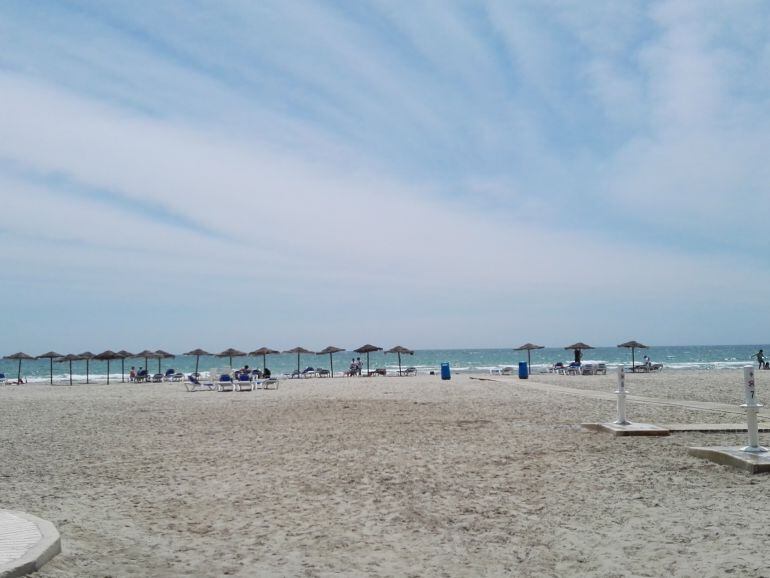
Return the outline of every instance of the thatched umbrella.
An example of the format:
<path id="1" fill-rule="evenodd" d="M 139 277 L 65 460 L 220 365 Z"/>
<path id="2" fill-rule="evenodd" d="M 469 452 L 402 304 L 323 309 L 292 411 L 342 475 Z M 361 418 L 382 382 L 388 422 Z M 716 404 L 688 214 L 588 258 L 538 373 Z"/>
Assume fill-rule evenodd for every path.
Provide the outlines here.
<path id="1" fill-rule="evenodd" d="M 531 350 L 544 349 L 544 346 L 538 345 L 533 344 L 528 342 L 521 346 L 513 350 L 520 351 L 526 350 L 528 358 L 527 364 L 527 368 L 528 372 L 531 372 Z"/>
<path id="2" fill-rule="evenodd" d="M 397 353 L 398 357 L 399 375 L 402 375 L 401 359 L 401 355 L 404 354 L 413 355 L 414 351 L 399 345 L 394 347 L 389 350 L 385 351 L 385 353 Z"/>
<path id="3" fill-rule="evenodd" d="M 632 355 L 632 371 L 635 371 L 635 348 L 645 349 L 649 347 L 636 341 L 633 340 L 628 342 L 620 344 L 616 347 L 623 348 L 630 348 Z"/>
<path id="4" fill-rule="evenodd" d="M 333 346 L 329 346 L 316 353 L 319 355 L 328 354 L 330 359 L 330 374 L 332 378 L 334 377 L 333 366 L 333 354 L 339 352 L 345 351 L 345 348 L 340 348 Z"/>
<path id="5" fill-rule="evenodd" d="M 145 350 L 136 354 L 135 357 L 140 358 L 144 358 L 145 362 L 144 370 L 149 374 L 148 365 L 148 359 L 152 358 L 154 359 L 158 357 L 158 354 L 154 351 L 149 350 Z"/>
<path id="6" fill-rule="evenodd" d="M 103 360 L 107 361 L 107 386 L 110 382 L 110 361 L 114 359 L 122 359 L 121 355 L 111 350 L 107 350 L 95 356 L 94 355 L 94 359 Z"/>
<path id="7" fill-rule="evenodd" d="M 161 359 L 171 359 L 176 357 L 174 355 L 163 350 L 156 350 L 156 354 L 158 358 L 158 373 L 161 373 Z"/>
<path id="8" fill-rule="evenodd" d="M 124 363 L 126 358 L 131 358 L 135 357 L 133 354 L 125 350 L 121 350 L 116 353 L 120 356 L 121 362 L 121 382 L 125 382 L 125 370 Z"/>
<path id="9" fill-rule="evenodd" d="M 200 356 L 211 356 L 212 354 L 204 350 L 200 349 L 195 349 L 184 354 L 184 355 L 189 356 L 196 356 L 196 362 L 195 371 L 196 377 L 199 372 L 199 360 Z"/>
<path id="10" fill-rule="evenodd" d="M 56 359 L 57 362 L 69 362 L 69 383 L 72 387 L 72 361 L 78 361 L 82 359 L 79 355 L 69 354 Z"/>
<path id="11" fill-rule="evenodd" d="M 369 356 L 370 352 L 381 351 L 382 348 L 370 344 L 366 344 L 354 350 L 357 353 L 366 353 L 367 359 L 367 375 L 370 371 L 369 360 Z"/>
<path id="12" fill-rule="evenodd" d="M 53 385 L 53 360 L 56 358 L 62 357 L 62 354 L 51 351 L 40 355 L 35 358 L 40 359 L 48 358 L 50 361 L 50 384 Z"/>
<path id="13" fill-rule="evenodd" d="M 313 354 L 314 352 L 299 346 L 292 349 L 285 351 L 284 353 L 297 353 L 297 368 L 298 374 L 300 371 L 300 354 Z"/>
<path id="14" fill-rule="evenodd" d="M 229 348 L 215 355 L 218 357 L 229 357 L 230 367 L 232 370 L 232 357 L 238 357 L 247 356 L 247 353 L 231 348 Z"/>
<path id="15" fill-rule="evenodd" d="M 80 359 L 86 361 L 86 384 L 89 384 L 89 368 L 90 360 L 96 356 L 88 350 L 86 352 L 79 354 Z"/>
<path id="16" fill-rule="evenodd" d="M 249 353 L 250 356 L 263 356 L 263 374 L 266 370 L 266 355 L 274 354 L 278 354 L 281 352 L 267 347 L 262 347 L 258 349 Z"/>
<path id="17" fill-rule="evenodd" d="M 3 358 L 8 359 L 18 360 L 18 373 L 17 382 L 21 382 L 21 366 L 22 360 L 32 360 L 35 358 L 23 352 L 19 352 L 12 355 L 6 356 Z"/>
<path id="18" fill-rule="evenodd" d="M 582 351 L 588 349 L 593 349 L 593 347 L 582 342 L 578 342 L 564 348 L 566 350 L 574 350 L 575 360 L 576 363 L 580 363 L 582 356 Z"/>

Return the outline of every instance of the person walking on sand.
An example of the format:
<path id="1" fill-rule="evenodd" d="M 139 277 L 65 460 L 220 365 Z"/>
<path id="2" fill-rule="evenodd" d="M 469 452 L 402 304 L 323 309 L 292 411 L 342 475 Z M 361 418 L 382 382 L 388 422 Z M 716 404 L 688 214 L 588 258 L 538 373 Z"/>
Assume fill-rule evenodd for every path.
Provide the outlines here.
<path id="1" fill-rule="evenodd" d="M 751 357 L 753 357 L 757 359 L 759 365 L 759 369 L 763 369 L 766 367 L 763 349 L 758 349 L 760 350 Z"/>

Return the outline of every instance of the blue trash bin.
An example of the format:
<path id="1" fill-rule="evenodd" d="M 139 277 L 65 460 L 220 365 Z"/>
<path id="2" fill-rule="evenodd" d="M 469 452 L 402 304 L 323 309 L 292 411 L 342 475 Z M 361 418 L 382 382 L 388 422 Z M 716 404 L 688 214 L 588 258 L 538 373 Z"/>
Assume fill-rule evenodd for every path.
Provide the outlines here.
<path id="1" fill-rule="evenodd" d="M 518 375 L 520 379 L 528 379 L 528 367 L 527 362 L 519 362 L 519 364 Z"/>
<path id="2" fill-rule="evenodd" d="M 448 362 L 445 362 L 441 363 L 441 379 L 444 380 L 450 380 L 451 376 L 449 363 Z"/>

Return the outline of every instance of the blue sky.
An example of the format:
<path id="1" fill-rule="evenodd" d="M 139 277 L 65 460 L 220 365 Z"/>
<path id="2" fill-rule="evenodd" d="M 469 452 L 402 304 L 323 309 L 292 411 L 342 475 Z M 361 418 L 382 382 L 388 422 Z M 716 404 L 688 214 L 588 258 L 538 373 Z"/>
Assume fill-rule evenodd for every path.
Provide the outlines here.
<path id="1" fill-rule="evenodd" d="M 4 306 L 0 351 L 30 350 L 243 348 L 403 343 L 414 348 L 512 346 L 531 340 L 555 347 L 579 340 L 604 346 L 634 338 L 654 344 L 760 343 L 769 340 L 770 168 L 770 5 L 760 1 L 583 2 L 559 1 L 182 2 L 10 1 L 0 3 L 0 241 L 0 295 Z"/>

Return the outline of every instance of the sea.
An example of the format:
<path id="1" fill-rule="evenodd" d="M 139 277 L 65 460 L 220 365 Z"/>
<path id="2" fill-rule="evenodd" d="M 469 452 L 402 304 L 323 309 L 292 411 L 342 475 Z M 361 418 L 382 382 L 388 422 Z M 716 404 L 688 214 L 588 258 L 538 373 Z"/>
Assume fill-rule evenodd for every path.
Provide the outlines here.
<path id="1" fill-rule="evenodd" d="M 770 350 L 770 345 L 699 345 L 695 346 L 652 346 L 647 349 L 635 349 L 635 363 L 641 363 L 644 355 L 648 355 L 654 363 L 662 363 L 664 371 L 696 370 L 703 371 L 735 370 L 756 361 L 751 357 L 760 349 Z M 401 355 L 402 368 L 414 367 L 418 373 L 439 373 L 442 363 L 448 363 L 451 372 L 488 374 L 507 366 L 518 368 L 518 363 L 527 361 L 527 352 L 510 349 L 469 348 L 465 349 L 436 349 L 416 350 L 413 355 Z M 632 353 L 629 349 L 614 347 L 599 347 L 583 351 L 583 362 L 605 362 L 609 368 L 631 365 Z M 568 363 L 574 359 L 574 352 L 561 348 L 547 348 L 531 351 L 531 373 L 545 372 L 556 362 Z M 85 361 L 72 362 L 72 382 L 101 381 L 107 380 L 107 361 L 90 360 L 87 367 Z M 150 373 L 165 373 L 169 368 L 187 374 L 195 370 L 196 358 L 182 355 L 168 359 L 149 359 L 146 364 Z M 48 359 L 22 361 L 21 374 L 28 382 L 47 382 L 50 378 L 50 364 Z M 288 374 L 297 369 L 297 354 L 276 354 L 267 356 L 265 363 L 274 375 Z M 145 358 L 127 358 L 122 365 L 120 360 L 110 361 L 110 381 L 120 381 L 132 366 L 138 369 L 145 367 Z M 384 368 L 390 373 L 398 371 L 398 355 L 376 352 L 369 355 L 369 369 Z M 211 356 L 201 356 L 198 369 L 203 373 L 224 371 L 230 368 L 230 359 Z M 367 367 L 367 356 L 348 352 L 339 352 L 333 358 L 335 376 L 348 369 L 353 357 L 361 357 L 365 371 Z M 299 362 L 300 370 L 309 367 L 330 369 L 328 355 L 301 354 Z M 233 367 L 263 368 L 263 357 L 237 357 L 232 360 Z M 60 382 L 69 381 L 69 363 L 53 362 L 53 380 Z M 10 379 L 17 376 L 19 363 L 15 360 L 0 359 L 0 372 Z"/>

